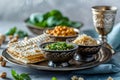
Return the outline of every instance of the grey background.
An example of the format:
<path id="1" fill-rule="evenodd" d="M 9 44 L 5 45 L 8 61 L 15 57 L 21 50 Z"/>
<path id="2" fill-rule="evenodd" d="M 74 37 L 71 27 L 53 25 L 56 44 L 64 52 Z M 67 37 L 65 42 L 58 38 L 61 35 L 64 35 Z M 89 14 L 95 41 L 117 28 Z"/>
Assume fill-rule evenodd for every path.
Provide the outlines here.
<path id="1" fill-rule="evenodd" d="M 23 22 L 23 20 L 27 18 L 30 14 L 38 12 L 40 13 L 44 13 L 48 11 L 53 9 L 57 9 L 61 11 L 63 14 L 63 15 L 67 16 L 72 20 L 83 22 L 85 27 L 89 28 L 93 28 L 92 17 L 91 11 L 91 7 L 95 5 L 109 5 L 118 7 L 118 9 L 120 9 L 120 0 L 0 0 L 0 21 L 8 21 L 19 22 Z M 120 16 L 119 12 L 120 12 L 119 10 L 118 13 L 116 19 L 116 23 L 118 23 L 120 21 L 119 16 Z"/>

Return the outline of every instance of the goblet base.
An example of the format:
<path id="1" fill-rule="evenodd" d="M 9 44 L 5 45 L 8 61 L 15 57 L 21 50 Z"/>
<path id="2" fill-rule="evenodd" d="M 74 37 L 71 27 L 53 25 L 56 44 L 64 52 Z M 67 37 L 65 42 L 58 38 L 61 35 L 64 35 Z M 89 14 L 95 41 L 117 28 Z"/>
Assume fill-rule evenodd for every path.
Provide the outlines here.
<path id="1" fill-rule="evenodd" d="M 113 55 L 115 54 L 115 50 L 113 49 L 111 45 L 106 42 L 105 43 L 104 41 L 103 46 L 109 49 Z"/>
<path id="2" fill-rule="evenodd" d="M 90 56 L 84 56 L 77 54 L 75 54 L 74 59 L 75 60 L 81 62 L 89 62 L 95 60 L 95 59 L 94 55 Z"/>
<path id="3" fill-rule="evenodd" d="M 111 45 L 107 43 L 107 37 L 105 36 L 100 35 L 99 37 L 102 42 L 104 47 L 108 48 L 111 52 L 113 54 L 115 54 L 115 52 Z"/>
<path id="4" fill-rule="evenodd" d="M 69 66 L 69 63 L 67 62 L 63 62 L 59 63 L 57 62 L 49 61 L 48 64 L 48 66 L 53 67 L 65 67 Z"/>

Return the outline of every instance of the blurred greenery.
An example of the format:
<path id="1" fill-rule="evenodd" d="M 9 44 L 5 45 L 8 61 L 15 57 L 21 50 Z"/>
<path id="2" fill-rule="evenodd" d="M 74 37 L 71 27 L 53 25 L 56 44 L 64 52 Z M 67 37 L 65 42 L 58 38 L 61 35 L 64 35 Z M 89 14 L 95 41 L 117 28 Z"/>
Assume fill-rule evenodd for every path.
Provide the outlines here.
<path id="1" fill-rule="evenodd" d="M 69 18 L 65 16 L 63 16 L 61 12 L 58 10 L 52 10 L 43 14 L 37 14 L 31 17 L 30 16 L 26 22 L 30 24 L 34 25 L 38 27 L 43 27 L 43 28 L 47 27 L 52 28 L 50 27 L 61 26 L 67 26 L 71 27 L 80 28 L 82 25 L 82 23 L 69 20 Z"/>
<path id="2" fill-rule="evenodd" d="M 28 33 L 22 30 L 17 29 L 17 27 L 15 25 L 14 27 L 9 29 L 9 30 L 6 34 L 7 36 L 11 35 L 16 36 L 16 35 L 20 37 L 21 38 L 27 37 L 28 35 Z"/>

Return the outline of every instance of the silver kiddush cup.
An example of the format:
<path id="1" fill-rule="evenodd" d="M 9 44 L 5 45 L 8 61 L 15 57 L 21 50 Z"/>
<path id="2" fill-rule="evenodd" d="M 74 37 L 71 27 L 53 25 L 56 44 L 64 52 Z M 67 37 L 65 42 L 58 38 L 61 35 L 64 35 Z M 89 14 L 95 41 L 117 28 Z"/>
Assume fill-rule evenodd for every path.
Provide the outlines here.
<path id="1" fill-rule="evenodd" d="M 106 37 L 109 32 L 111 32 L 112 29 L 114 24 L 116 12 L 117 12 L 117 8 L 112 6 L 93 6 L 92 8 L 93 20 L 94 26 L 98 34 L 99 34 L 100 40 L 102 40 L 103 44 L 103 46 L 109 49 L 110 49 L 110 50 L 112 53 L 113 55 L 115 52 L 111 46 L 107 43 L 107 41 Z"/>

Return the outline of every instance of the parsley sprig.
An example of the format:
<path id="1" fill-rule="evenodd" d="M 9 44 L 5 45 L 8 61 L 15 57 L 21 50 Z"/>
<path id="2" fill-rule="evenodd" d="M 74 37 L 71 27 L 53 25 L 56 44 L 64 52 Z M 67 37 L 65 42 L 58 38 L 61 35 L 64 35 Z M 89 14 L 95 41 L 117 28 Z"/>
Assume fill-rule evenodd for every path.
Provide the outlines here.
<path id="1" fill-rule="evenodd" d="M 14 80 L 31 80 L 31 79 L 28 74 L 24 73 L 18 74 L 15 70 L 11 70 L 12 78 L 13 76 Z"/>

